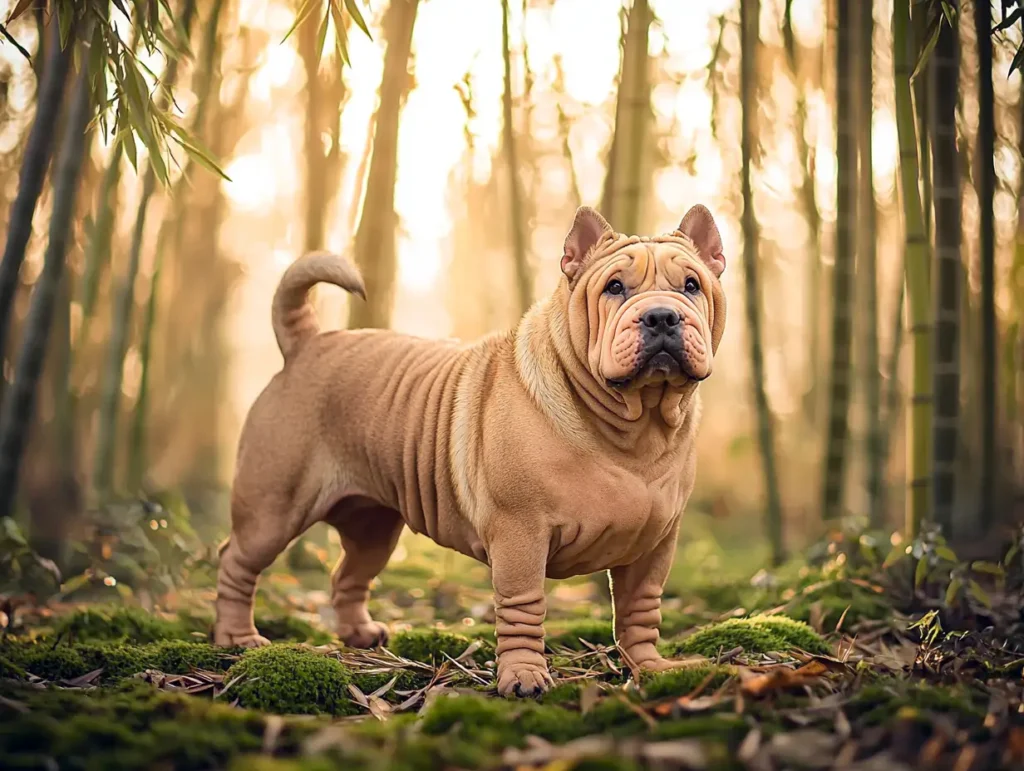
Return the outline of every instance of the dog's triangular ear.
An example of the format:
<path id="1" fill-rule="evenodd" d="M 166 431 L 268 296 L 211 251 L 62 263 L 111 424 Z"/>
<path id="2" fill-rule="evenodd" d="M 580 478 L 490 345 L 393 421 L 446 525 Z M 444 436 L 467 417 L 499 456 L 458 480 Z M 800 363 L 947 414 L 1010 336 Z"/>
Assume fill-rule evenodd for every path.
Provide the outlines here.
<path id="1" fill-rule="evenodd" d="M 678 232 L 690 238 L 697 249 L 702 260 L 717 278 L 724 272 L 726 263 L 721 235 L 711 213 L 705 206 L 698 204 L 692 207 L 683 218 L 678 228 Z"/>
<path id="2" fill-rule="evenodd" d="M 564 242 L 563 253 L 561 260 L 561 270 L 571 281 L 577 276 L 584 265 L 587 255 L 600 239 L 604 233 L 613 230 L 607 222 L 599 213 L 590 207 L 583 206 L 578 208 L 572 227 Z"/>

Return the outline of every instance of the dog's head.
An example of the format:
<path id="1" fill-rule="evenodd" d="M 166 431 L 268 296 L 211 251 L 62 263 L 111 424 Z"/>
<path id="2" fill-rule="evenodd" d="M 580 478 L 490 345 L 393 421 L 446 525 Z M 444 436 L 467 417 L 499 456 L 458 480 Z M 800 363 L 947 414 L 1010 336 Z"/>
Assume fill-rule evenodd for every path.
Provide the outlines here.
<path id="1" fill-rule="evenodd" d="M 673 233 L 649 238 L 617 234 L 595 210 L 582 206 L 566 239 L 561 264 L 569 294 L 569 330 L 573 345 L 594 377 L 606 386 L 624 393 L 659 383 L 678 388 L 711 375 L 714 354 L 724 331 L 725 301 L 719 278 L 726 267 L 720 233 L 709 210 L 699 204 L 689 210 Z"/>

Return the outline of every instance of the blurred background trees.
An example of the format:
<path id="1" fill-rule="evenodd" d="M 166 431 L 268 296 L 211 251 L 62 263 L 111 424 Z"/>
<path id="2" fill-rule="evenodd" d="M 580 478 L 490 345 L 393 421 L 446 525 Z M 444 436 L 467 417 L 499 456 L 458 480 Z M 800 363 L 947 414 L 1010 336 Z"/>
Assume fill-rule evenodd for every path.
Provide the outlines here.
<path id="1" fill-rule="evenodd" d="M 670 231 L 693 202 L 707 203 L 720 223 L 730 261 L 723 279 L 732 310 L 713 379 L 702 388 L 705 405 L 694 513 L 748 540 L 756 559 L 779 561 L 835 526 L 870 526 L 895 543 L 935 521 L 960 541 L 984 541 L 1024 515 L 1024 104 L 1019 54 L 1024 18 L 1018 3 L 650 0 L 176 0 L 75 3 L 0 3 L 0 231 L 5 247 L 0 267 L 0 515 L 14 515 L 44 554 L 66 563 L 68 546 L 117 502 L 144 496 L 186 512 L 210 540 L 224 527 L 237 433 L 247 407 L 281 363 L 269 327 L 270 296 L 284 267 L 303 250 L 326 248 L 350 254 L 367 278 L 367 302 L 324 289 L 316 295 L 324 327 L 387 327 L 430 336 L 470 338 L 511 326 L 530 302 L 556 285 L 558 250 L 576 205 L 597 205 L 617 230 L 642 233 Z"/>

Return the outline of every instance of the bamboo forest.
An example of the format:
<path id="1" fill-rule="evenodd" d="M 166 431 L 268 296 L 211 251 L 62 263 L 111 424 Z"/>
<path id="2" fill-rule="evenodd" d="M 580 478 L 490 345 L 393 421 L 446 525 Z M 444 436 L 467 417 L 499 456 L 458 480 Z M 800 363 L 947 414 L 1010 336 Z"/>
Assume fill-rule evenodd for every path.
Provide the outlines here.
<path id="1" fill-rule="evenodd" d="M 0 0 L 0 768 L 70 771 L 168 769 L 244 771 L 417 770 L 970 771 L 1024 769 L 1024 1 L 997 0 Z"/>

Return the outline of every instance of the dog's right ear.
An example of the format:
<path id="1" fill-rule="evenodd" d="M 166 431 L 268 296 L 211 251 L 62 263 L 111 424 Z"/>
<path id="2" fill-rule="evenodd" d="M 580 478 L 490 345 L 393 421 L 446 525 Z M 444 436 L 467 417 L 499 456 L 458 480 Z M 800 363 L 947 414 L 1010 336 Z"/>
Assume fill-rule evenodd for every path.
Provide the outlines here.
<path id="1" fill-rule="evenodd" d="M 585 263 L 586 257 L 601 238 L 603 234 L 612 230 L 607 221 L 596 211 L 590 207 L 584 206 L 578 208 L 572 227 L 564 242 L 563 253 L 561 260 L 561 270 L 571 282 L 579 274 Z"/>

